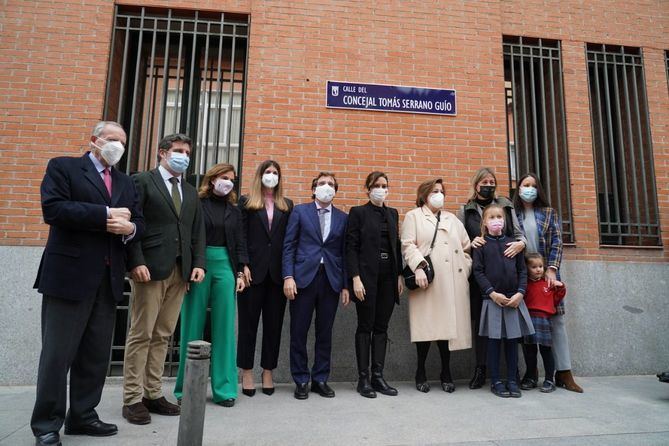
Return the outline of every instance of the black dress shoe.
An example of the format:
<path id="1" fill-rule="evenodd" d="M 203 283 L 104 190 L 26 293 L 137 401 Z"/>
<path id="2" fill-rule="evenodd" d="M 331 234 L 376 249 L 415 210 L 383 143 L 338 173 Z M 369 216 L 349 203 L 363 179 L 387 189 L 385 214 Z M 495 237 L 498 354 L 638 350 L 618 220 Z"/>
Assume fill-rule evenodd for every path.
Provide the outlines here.
<path id="1" fill-rule="evenodd" d="M 215 403 L 217 404 L 224 407 L 233 407 L 235 403 L 235 399 L 226 399 Z"/>
<path id="2" fill-rule="evenodd" d="M 308 394 L 308 387 L 307 383 L 302 383 L 304 384 L 296 384 L 296 388 L 294 392 L 294 396 L 296 399 L 303 400 L 307 399 L 309 395 Z"/>
<path id="3" fill-rule="evenodd" d="M 469 383 L 469 389 L 478 389 L 482 387 L 485 383 L 486 379 L 486 366 L 476 366 L 473 376 Z"/>
<path id="4" fill-rule="evenodd" d="M 311 385 L 311 391 L 318 393 L 321 397 L 331 398 L 335 397 L 335 393 L 333 389 L 330 388 L 326 382 L 319 382 L 313 381 Z"/>
<path id="5" fill-rule="evenodd" d="M 84 435 L 100 437 L 116 435 L 118 433 L 118 429 L 115 424 L 105 423 L 98 419 L 97 419 L 85 424 L 65 425 L 64 431 L 66 435 Z"/>
<path id="6" fill-rule="evenodd" d="M 453 393 L 455 390 L 455 386 L 453 382 L 441 382 L 441 386 L 443 391 L 449 393 Z"/>
<path id="7" fill-rule="evenodd" d="M 36 440 L 35 442 L 36 446 L 62 446 L 58 432 L 50 432 L 48 433 L 36 436 Z"/>

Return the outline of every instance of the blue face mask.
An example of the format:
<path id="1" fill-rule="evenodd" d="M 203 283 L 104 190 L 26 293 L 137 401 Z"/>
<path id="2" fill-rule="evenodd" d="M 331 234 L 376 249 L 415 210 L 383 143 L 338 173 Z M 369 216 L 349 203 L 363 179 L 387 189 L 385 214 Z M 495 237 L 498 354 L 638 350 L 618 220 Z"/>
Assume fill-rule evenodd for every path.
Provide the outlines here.
<path id="1" fill-rule="evenodd" d="M 188 156 L 182 153 L 176 152 L 170 152 L 170 156 L 167 160 L 168 165 L 173 171 L 178 173 L 182 173 L 186 171 L 189 165 L 190 160 Z"/>
<path id="2" fill-rule="evenodd" d="M 533 203 L 536 199 L 538 193 L 536 188 L 534 187 L 530 186 L 528 187 L 520 187 L 519 195 L 521 199 L 525 202 L 529 203 Z"/>

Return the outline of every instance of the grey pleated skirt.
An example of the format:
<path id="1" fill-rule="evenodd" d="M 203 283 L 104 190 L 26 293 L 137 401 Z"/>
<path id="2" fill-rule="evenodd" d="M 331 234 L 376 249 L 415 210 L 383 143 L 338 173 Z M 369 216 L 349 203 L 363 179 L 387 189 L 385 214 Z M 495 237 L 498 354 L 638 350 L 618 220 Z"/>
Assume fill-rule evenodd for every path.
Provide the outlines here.
<path id="1" fill-rule="evenodd" d="M 479 336 L 488 337 L 494 339 L 512 339 L 535 334 L 535 332 L 530 315 L 523 300 L 517 308 L 503 307 L 498 305 L 490 299 L 484 299 L 481 312 L 480 323 Z"/>

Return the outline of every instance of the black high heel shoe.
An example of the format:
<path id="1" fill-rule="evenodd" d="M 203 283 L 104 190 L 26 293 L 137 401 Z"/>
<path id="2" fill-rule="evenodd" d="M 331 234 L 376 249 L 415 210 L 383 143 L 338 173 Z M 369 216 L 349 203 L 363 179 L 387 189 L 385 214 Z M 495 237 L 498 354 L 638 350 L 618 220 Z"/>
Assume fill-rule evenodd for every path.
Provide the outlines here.
<path id="1" fill-rule="evenodd" d="M 270 387 L 264 387 L 264 384 L 262 387 L 262 393 L 269 396 L 273 395 L 275 390 L 274 386 Z M 263 370 L 262 375 L 266 374 L 265 373 Z"/>
<path id="2" fill-rule="evenodd" d="M 255 395 L 256 391 L 256 389 L 255 388 L 251 389 L 246 389 L 242 388 L 242 393 L 247 396 L 249 397 L 253 397 Z"/>

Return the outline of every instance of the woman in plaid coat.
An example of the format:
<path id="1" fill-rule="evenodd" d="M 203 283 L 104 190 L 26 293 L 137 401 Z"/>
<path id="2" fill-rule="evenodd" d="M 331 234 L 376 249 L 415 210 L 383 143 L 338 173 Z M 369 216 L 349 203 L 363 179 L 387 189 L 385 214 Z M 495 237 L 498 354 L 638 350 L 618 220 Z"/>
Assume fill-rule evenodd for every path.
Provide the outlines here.
<path id="1" fill-rule="evenodd" d="M 526 253 L 536 252 L 544 256 L 546 268 L 545 275 L 549 284 L 559 279 L 559 270 L 562 258 L 563 247 L 560 218 L 555 209 L 551 208 L 536 173 L 528 173 L 518 180 L 518 188 L 514 197 L 514 206 L 519 222 L 527 240 Z M 551 318 L 551 331 L 556 372 L 555 381 L 556 385 L 581 394 L 584 390 L 575 382 L 571 370 L 571 360 L 565 322 L 564 300 L 557 307 L 557 314 Z M 526 370 L 522 383 L 526 387 L 536 387 L 537 378 L 537 370 Z"/>

